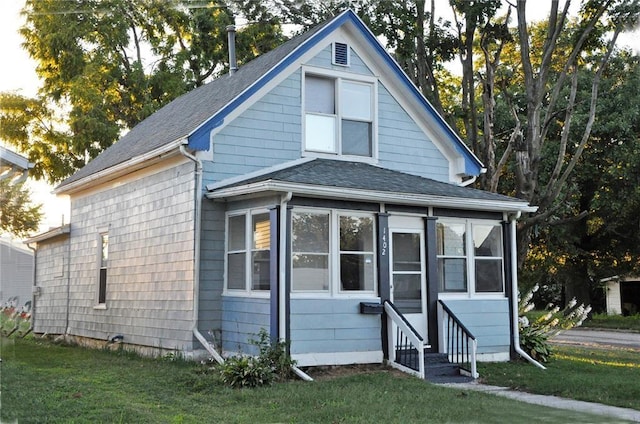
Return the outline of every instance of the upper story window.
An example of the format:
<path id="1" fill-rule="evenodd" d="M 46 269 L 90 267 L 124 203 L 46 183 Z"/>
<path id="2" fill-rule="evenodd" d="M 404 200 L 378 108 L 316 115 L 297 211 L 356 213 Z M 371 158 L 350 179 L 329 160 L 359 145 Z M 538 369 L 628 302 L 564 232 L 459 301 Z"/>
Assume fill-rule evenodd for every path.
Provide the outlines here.
<path id="1" fill-rule="evenodd" d="M 374 119 L 375 113 L 374 106 L 375 88 L 373 82 L 356 81 L 340 77 L 305 74 L 305 151 L 312 152 L 365 157 L 374 157 Z"/>
<path id="2" fill-rule="evenodd" d="M 246 212 L 239 214 L 227 216 L 227 239 L 226 286 L 227 290 L 258 291 L 265 291 L 270 289 L 270 220 L 268 212 L 253 213 Z"/>
<path id="3" fill-rule="evenodd" d="M 504 277 L 502 227 L 499 223 L 472 222 L 468 220 L 456 220 L 448 221 L 444 220 L 437 223 L 437 248 L 439 275 L 439 288 L 440 292 L 477 293 L 502 293 L 504 289 Z"/>

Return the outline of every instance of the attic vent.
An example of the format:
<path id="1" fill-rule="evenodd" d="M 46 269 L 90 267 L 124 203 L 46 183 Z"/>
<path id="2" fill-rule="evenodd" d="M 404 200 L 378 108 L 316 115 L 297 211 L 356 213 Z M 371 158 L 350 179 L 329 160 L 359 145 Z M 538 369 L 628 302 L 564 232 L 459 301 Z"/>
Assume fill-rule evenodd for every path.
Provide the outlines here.
<path id="1" fill-rule="evenodd" d="M 338 65 L 345 66 L 349 66 L 349 46 L 345 43 L 339 43 L 337 42 L 333 44 L 333 64 Z"/>

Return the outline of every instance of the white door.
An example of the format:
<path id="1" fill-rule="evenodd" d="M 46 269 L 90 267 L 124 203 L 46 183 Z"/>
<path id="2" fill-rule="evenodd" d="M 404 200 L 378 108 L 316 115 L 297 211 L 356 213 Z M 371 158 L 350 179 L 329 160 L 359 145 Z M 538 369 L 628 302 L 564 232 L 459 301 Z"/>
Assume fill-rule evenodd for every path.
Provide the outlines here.
<path id="1" fill-rule="evenodd" d="M 420 218 L 409 218 L 405 217 L 394 221 L 403 226 L 392 226 L 393 220 L 390 220 L 390 270 L 391 300 L 398 309 L 426 342 L 427 339 L 426 286 L 426 275 L 425 252 L 424 221 Z"/>

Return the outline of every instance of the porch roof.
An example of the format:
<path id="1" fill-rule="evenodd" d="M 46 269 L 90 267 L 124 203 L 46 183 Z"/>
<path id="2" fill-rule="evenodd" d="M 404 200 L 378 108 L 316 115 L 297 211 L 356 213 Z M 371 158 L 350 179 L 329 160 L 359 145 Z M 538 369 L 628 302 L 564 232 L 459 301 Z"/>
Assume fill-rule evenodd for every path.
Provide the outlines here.
<path id="1" fill-rule="evenodd" d="M 231 179 L 208 185 L 205 196 L 210 199 L 228 200 L 241 196 L 254 196 L 270 192 L 290 192 L 295 195 L 301 195 L 312 197 L 380 202 L 424 206 L 510 212 L 534 212 L 537 208 L 531 206 L 524 200 L 434 180 L 365 163 L 325 159 L 303 159 L 275 169 L 266 170 L 256 174 Z"/>

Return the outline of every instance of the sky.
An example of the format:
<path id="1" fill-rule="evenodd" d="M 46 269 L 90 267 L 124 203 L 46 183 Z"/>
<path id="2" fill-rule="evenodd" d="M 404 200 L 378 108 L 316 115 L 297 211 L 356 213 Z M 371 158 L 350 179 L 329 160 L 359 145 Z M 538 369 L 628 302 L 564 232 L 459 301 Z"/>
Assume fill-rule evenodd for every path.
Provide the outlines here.
<path id="1" fill-rule="evenodd" d="M 0 0 L 0 55 L 3 59 L 4 66 L 0 67 L 0 92 L 10 91 L 27 96 L 36 95 L 39 84 L 35 71 L 35 65 L 21 45 L 23 41 L 17 31 L 25 20 L 19 13 L 24 4 L 24 0 Z M 37 182 L 29 180 L 29 186 L 32 192 L 32 201 L 43 204 L 44 218 L 40 228 L 40 232 L 65 224 L 69 222 L 69 204 L 67 196 L 56 196 L 51 193 L 53 187 L 43 182 Z M 543 3 L 539 0 L 531 0 L 527 12 L 529 17 L 535 20 L 543 19 L 549 11 L 540 5 Z M 640 54 L 640 28 L 635 31 L 624 35 L 620 40 L 622 45 L 629 46 Z M 437 0 L 446 4 L 439 6 L 439 10 L 447 10 L 446 0 Z M 577 5 L 580 1 L 573 1 Z"/>

